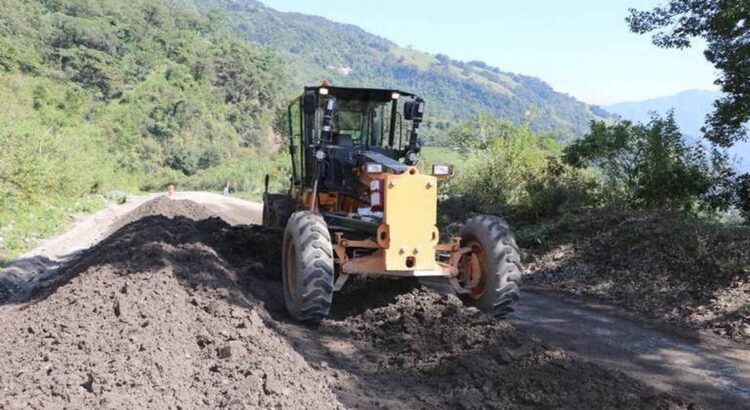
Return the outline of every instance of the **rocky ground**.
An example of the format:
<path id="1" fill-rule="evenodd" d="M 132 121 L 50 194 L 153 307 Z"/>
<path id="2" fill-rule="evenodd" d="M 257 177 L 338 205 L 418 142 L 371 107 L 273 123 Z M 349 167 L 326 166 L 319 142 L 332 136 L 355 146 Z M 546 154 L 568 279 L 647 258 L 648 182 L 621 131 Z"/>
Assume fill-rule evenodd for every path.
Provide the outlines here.
<path id="1" fill-rule="evenodd" d="M 0 408 L 425 408 L 695 408 L 694 404 L 677 397 L 659 393 L 622 374 L 589 363 L 579 357 L 524 335 L 508 322 L 493 320 L 472 308 L 465 308 L 454 296 L 437 294 L 408 281 L 354 281 L 335 299 L 335 314 L 318 327 L 302 326 L 291 321 L 284 312 L 279 279 L 280 233 L 253 226 L 231 226 L 195 203 L 158 198 L 124 216 L 113 233 L 101 243 L 73 258 L 53 278 L 34 284 L 33 292 L 3 293 L 0 308 Z"/>

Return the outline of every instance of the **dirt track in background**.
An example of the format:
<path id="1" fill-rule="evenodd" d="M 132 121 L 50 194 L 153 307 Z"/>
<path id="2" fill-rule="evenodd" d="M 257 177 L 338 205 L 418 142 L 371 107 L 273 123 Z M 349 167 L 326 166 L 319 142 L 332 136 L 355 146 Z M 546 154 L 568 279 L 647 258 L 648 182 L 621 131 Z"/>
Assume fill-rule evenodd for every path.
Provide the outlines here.
<path id="1" fill-rule="evenodd" d="M 260 407 L 307 408 L 544 408 L 690 408 L 692 399 L 678 391 L 665 395 L 619 372 L 609 370 L 530 337 L 511 322 L 491 320 L 474 309 L 464 307 L 454 296 L 438 294 L 409 281 L 356 281 L 335 299 L 333 318 L 314 328 L 293 323 L 285 314 L 279 279 L 280 233 L 254 226 L 232 226 L 220 218 L 203 219 L 215 212 L 194 203 L 159 198 L 123 217 L 119 229 L 102 242 L 72 258 L 53 277 L 38 283 L 18 301 L 6 297 L 0 309 L 0 408 L 108 407 L 113 408 L 237 408 Z"/>

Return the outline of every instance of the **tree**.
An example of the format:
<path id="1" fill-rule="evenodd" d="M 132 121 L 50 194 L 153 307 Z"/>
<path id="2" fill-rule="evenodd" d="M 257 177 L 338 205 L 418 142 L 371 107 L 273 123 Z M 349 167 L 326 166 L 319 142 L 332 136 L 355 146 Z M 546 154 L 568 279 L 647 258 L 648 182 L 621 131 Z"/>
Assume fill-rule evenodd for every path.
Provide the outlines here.
<path id="1" fill-rule="evenodd" d="M 630 8 L 630 16 L 626 19 L 632 31 L 639 34 L 654 32 L 653 43 L 659 47 L 681 49 L 690 47 L 692 39 L 703 38 L 707 42 L 706 59 L 722 72 L 716 82 L 726 94 L 715 102 L 715 111 L 708 116 L 704 131 L 707 138 L 720 146 L 727 147 L 740 140 L 746 140 L 748 136 L 746 124 L 750 119 L 750 0 L 671 0 L 667 5 L 648 11 L 640 11 Z"/>
<path id="2" fill-rule="evenodd" d="M 612 125 L 595 121 L 591 125 L 592 131 L 582 139 L 576 141 L 565 149 L 564 162 L 575 167 L 593 166 L 601 170 L 607 187 L 608 201 L 636 208 L 653 208 L 690 210 L 697 203 L 707 208 L 725 208 L 730 205 L 723 189 L 734 175 L 726 165 L 726 159 L 720 151 L 713 154 L 710 162 L 702 147 L 691 147 L 686 145 L 672 115 L 671 111 L 664 119 L 655 114 L 647 125 L 624 122 Z"/>
<path id="3" fill-rule="evenodd" d="M 745 222 L 750 225 L 750 173 L 738 177 L 735 185 L 736 205 L 745 219 Z"/>

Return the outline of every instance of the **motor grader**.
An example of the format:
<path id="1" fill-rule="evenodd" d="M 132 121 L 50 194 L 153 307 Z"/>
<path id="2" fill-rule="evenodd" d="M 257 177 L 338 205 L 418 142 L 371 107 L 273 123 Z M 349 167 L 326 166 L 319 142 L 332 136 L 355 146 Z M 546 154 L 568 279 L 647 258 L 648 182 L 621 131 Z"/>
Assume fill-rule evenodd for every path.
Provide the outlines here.
<path id="1" fill-rule="evenodd" d="M 268 193 L 269 179 L 267 175 L 263 212 L 263 225 L 283 229 L 282 276 L 286 307 L 291 316 L 300 321 L 317 322 L 329 315 L 334 293 L 340 290 L 352 274 L 391 277 L 441 278 L 467 303 L 495 316 L 503 316 L 510 312 L 519 295 L 520 269 L 519 252 L 509 227 L 503 220 L 494 216 L 477 216 L 466 221 L 458 236 L 442 242 L 436 224 L 437 214 L 438 182 L 453 175 L 452 165 L 433 163 L 429 174 L 419 171 L 421 143 L 419 133 L 425 110 L 425 101 L 417 95 L 398 90 L 336 87 L 325 84 L 304 88 L 303 94 L 289 104 L 287 114 L 290 140 L 291 182 L 288 193 Z"/>

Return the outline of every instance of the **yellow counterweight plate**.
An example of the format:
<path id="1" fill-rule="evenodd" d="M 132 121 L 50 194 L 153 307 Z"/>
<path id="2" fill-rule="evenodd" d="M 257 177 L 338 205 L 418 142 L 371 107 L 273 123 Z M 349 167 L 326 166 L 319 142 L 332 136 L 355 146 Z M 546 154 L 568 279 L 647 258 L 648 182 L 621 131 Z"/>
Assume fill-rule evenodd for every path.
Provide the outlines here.
<path id="1" fill-rule="evenodd" d="M 434 248 L 440 238 L 436 227 L 437 209 L 437 180 L 434 176 L 420 174 L 416 168 L 410 168 L 402 174 L 388 174 L 385 179 L 385 205 L 384 222 L 387 235 L 387 247 L 385 251 L 385 268 L 389 271 L 415 270 L 419 271 L 440 269 L 435 260 L 435 252 Z"/>

